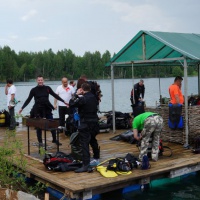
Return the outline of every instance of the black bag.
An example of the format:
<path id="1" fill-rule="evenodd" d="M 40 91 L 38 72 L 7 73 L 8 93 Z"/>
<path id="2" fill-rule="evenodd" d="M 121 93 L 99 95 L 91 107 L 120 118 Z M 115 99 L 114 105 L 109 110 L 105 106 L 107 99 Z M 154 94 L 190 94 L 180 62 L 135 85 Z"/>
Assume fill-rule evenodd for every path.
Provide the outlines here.
<path id="1" fill-rule="evenodd" d="M 128 114 L 130 113 L 115 112 L 115 121 L 116 129 L 128 129 L 132 127 L 132 117 Z M 113 125 L 113 114 L 111 110 L 107 116 L 106 115 L 107 119 L 107 124 L 109 124 L 112 129 Z"/>
<path id="2" fill-rule="evenodd" d="M 111 127 L 110 128 L 110 124 L 105 123 L 101 122 L 99 122 L 99 132 L 102 133 L 108 133 L 109 132 Z"/>
<path id="3" fill-rule="evenodd" d="M 82 163 L 77 161 L 73 158 L 71 154 L 66 154 L 62 152 L 56 152 L 56 155 L 46 154 L 43 160 L 43 163 L 45 167 L 49 170 L 56 171 L 72 171 L 82 166 Z"/>
<path id="4" fill-rule="evenodd" d="M 141 164 L 138 160 L 138 158 L 133 155 L 129 153 L 125 156 L 125 158 L 128 162 L 130 166 L 131 169 L 135 168 L 139 168 L 137 167 L 141 165 Z"/>
<path id="5" fill-rule="evenodd" d="M 108 170 L 119 171 L 124 172 L 128 172 L 132 170 L 133 168 L 137 168 L 140 164 L 141 163 L 137 161 L 139 160 L 133 155 L 129 153 L 123 158 L 124 157 L 118 157 L 114 159 L 109 160 L 109 163 L 107 167 Z"/>
<path id="6" fill-rule="evenodd" d="M 131 144 L 136 144 L 137 142 L 138 141 L 134 138 L 133 133 L 133 131 L 131 130 L 129 130 L 119 135 L 121 140 L 124 140 L 122 141 L 127 142 Z"/>
<path id="7" fill-rule="evenodd" d="M 133 110 L 133 113 L 132 113 L 134 117 L 135 117 L 145 112 L 144 105 L 131 105 Z"/>
<path id="8" fill-rule="evenodd" d="M 128 162 L 128 161 L 123 158 L 119 158 L 121 157 L 109 160 L 109 163 L 107 167 L 107 170 L 118 171 L 127 172 L 131 170 L 131 168 Z"/>
<path id="9" fill-rule="evenodd" d="M 82 163 L 78 162 L 73 162 L 75 163 L 58 163 L 58 165 L 53 168 L 53 171 L 59 171 L 64 172 L 69 171 L 73 171 L 81 167 L 82 167 Z"/>

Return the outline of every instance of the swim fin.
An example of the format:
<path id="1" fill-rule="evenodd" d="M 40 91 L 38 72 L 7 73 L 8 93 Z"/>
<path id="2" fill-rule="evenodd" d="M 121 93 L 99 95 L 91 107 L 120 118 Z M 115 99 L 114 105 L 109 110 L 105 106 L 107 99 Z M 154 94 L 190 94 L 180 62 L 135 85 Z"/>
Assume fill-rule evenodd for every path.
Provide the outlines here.
<path id="1" fill-rule="evenodd" d="M 117 174 L 124 175 L 128 175 L 132 173 L 131 171 L 123 172 L 125 171 L 116 171 Z"/>
<path id="2" fill-rule="evenodd" d="M 101 175 L 108 178 L 116 177 L 119 175 L 113 171 L 109 170 L 107 170 L 107 167 L 101 166 L 97 166 L 96 168 L 98 172 L 100 172 Z"/>

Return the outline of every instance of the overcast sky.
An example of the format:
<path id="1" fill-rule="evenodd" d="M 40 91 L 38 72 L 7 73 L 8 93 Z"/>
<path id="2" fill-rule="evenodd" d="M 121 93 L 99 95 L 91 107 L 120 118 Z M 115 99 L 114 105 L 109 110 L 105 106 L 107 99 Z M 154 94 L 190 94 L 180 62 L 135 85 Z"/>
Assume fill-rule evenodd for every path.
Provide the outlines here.
<path id="1" fill-rule="evenodd" d="M 102 54 L 108 49 L 112 54 L 116 53 L 141 30 L 146 30 L 170 32 L 200 33 L 200 0 L 0 0 L 0 46 L 2 47 L 6 45 L 17 52 L 21 51 L 36 52 L 52 49 L 55 53 L 59 50 L 70 49 L 77 55 L 83 56 L 86 51 L 94 52 L 99 50 Z"/>

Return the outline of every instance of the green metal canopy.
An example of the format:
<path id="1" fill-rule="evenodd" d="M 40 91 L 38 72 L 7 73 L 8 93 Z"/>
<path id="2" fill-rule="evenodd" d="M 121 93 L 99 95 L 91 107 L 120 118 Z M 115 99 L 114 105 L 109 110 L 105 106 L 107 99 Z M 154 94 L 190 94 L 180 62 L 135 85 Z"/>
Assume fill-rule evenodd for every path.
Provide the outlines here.
<path id="1" fill-rule="evenodd" d="M 182 65 L 180 61 L 184 58 L 187 60 L 187 65 L 196 65 L 200 63 L 200 34 L 188 33 L 175 33 L 167 32 L 145 31 L 140 31 L 137 35 L 130 40 L 116 55 L 111 58 L 110 62 L 105 65 L 107 66 L 111 66 L 111 64 L 119 66 L 122 65 L 131 65 L 131 63 L 134 63 L 134 66 L 142 65 L 146 65 L 148 66 L 156 64 L 154 63 L 159 63 L 163 65 Z"/>
<path id="2" fill-rule="evenodd" d="M 189 131 L 188 126 L 188 97 L 187 93 L 188 89 L 187 78 L 187 70 L 188 66 L 194 65 L 198 66 L 198 80 L 200 80 L 200 34 L 188 33 L 176 33 L 166 32 L 144 31 L 140 31 L 137 35 L 124 46 L 105 66 L 111 66 L 112 91 L 112 100 L 113 122 L 113 130 L 115 133 L 115 121 L 114 84 L 114 68 L 118 66 L 132 66 L 132 77 L 133 75 L 133 68 L 136 66 L 149 66 L 180 65 L 184 67 L 184 82 L 185 110 L 185 130 L 186 134 L 185 143 L 184 147 L 188 147 L 188 135 Z M 198 81 L 198 88 L 200 88 L 200 81 Z"/>

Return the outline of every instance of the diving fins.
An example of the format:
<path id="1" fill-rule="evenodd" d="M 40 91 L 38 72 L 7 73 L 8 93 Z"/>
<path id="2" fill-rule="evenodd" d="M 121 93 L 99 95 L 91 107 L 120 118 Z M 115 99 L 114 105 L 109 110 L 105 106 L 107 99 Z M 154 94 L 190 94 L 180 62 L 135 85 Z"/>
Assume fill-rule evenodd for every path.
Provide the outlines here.
<path id="1" fill-rule="evenodd" d="M 98 172 L 100 172 L 101 175 L 108 178 L 116 177 L 119 175 L 113 171 L 109 170 L 107 170 L 107 167 L 101 166 L 97 166 L 96 168 Z"/>

